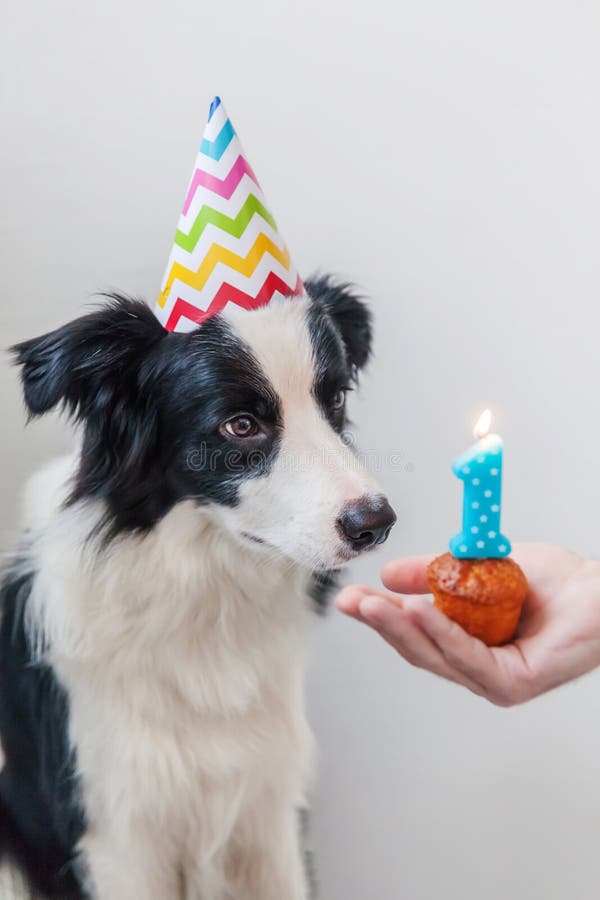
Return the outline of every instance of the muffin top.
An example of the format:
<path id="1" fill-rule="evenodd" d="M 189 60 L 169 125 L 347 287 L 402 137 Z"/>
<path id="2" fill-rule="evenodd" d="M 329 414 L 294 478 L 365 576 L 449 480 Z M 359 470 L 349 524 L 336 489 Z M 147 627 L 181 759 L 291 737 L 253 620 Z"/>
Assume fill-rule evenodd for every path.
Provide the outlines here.
<path id="1" fill-rule="evenodd" d="M 427 579 L 430 590 L 434 593 L 440 591 L 483 604 L 492 605 L 508 601 L 522 603 L 526 597 L 528 588 L 527 581 L 523 572 L 516 562 L 509 558 L 497 559 L 458 559 L 448 552 L 432 560 L 427 570 Z"/>

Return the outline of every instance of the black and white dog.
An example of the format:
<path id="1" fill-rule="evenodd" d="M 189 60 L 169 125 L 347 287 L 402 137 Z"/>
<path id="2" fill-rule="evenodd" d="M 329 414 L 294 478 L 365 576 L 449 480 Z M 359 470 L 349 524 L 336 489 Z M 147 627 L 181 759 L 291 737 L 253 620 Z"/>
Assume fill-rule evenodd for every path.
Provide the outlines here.
<path id="1" fill-rule="evenodd" d="M 307 891 L 297 824 L 311 769 L 311 736 L 304 713 L 303 676 L 313 616 L 340 565 L 385 540 L 396 516 L 342 437 L 346 394 L 369 357 L 371 330 L 368 311 L 348 288 L 321 277 L 308 283 L 306 296 L 253 311 L 228 310 L 187 335 L 166 332 L 145 303 L 114 295 L 104 307 L 44 336 L 16 346 L 27 408 L 34 417 L 62 405 L 81 426 L 81 444 L 73 457 L 55 462 L 33 477 L 27 488 L 23 543 L 3 585 L 0 648 L 0 736 L 3 754 L 0 782 L 0 839 L 5 854 L 45 897 L 111 900 L 305 900 Z"/>

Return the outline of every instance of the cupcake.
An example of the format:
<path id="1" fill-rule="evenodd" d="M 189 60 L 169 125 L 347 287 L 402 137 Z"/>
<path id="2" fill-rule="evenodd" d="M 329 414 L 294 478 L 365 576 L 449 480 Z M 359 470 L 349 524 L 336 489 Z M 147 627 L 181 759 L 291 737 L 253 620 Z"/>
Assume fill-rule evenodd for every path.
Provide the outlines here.
<path id="1" fill-rule="evenodd" d="M 434 597 L 434 605 L 473 636 L 478 638 L 490 646 L 506 643 L 514 637 L 528 588 L 527 581 L 520 567 L 511 558 L 484 558 L 480 559 L 456 558 L 450 553 L 445 553 L 432 561 L 427 570 L 427 579 L 430 590 Z"/>

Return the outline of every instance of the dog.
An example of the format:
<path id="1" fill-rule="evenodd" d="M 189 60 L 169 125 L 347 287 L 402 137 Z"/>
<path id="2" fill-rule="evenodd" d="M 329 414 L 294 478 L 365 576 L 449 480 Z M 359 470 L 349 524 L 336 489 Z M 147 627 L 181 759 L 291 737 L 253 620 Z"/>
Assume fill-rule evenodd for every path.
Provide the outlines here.
<path id="1" fill-rule="evenodd" d="M 166 332 L 145 302 L 113 294 L 97 309 L 55 331 L 13 347 L 29 414 L 35 417 L 62 406 L 79 426 L 79 445 L 72 456 L 53 462 L 30 480 L 25 496 L 25 530 L 3 583 L 0 637 L 0 734 L 4 764 L 0 776 L 0 838 L 4 859 L 23 871 L 33 891 L 62 900 L 307 900 L 308 889 L 300 838 L 299 811 L 306 806 L 314 745 L 304 712 L 303 683 L 311 630 L 342 565 L 385 540 L 397 517 L 344 438 L 346 399 L 371 353 L 371 318 L 367 307 L 349 286 L 318 276 L 307 283 L 304 295 L 251 311 L 229 308 L 187 335 Z"/>

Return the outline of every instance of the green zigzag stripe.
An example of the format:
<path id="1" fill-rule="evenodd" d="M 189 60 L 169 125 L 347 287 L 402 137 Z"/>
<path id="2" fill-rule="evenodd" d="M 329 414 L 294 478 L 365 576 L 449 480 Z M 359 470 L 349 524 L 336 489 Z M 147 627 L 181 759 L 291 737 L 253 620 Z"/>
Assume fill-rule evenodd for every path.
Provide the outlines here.
<path id="1" fill-rule="evenodd" d="M 250 194 L 236 216 L 232 218 L 218 211 L 207 205 L 202 206 L 188 235 L 178 229 L 175 236 L 175 243 L 187 251 L 192 252 L 196 246 L 205 228 L 211 223 L 236 238 L 241 237 L 254 214 L 259 214 L 275 231 L 277 227 L 272 215 L 258 199 L 255 195 Z"/>

